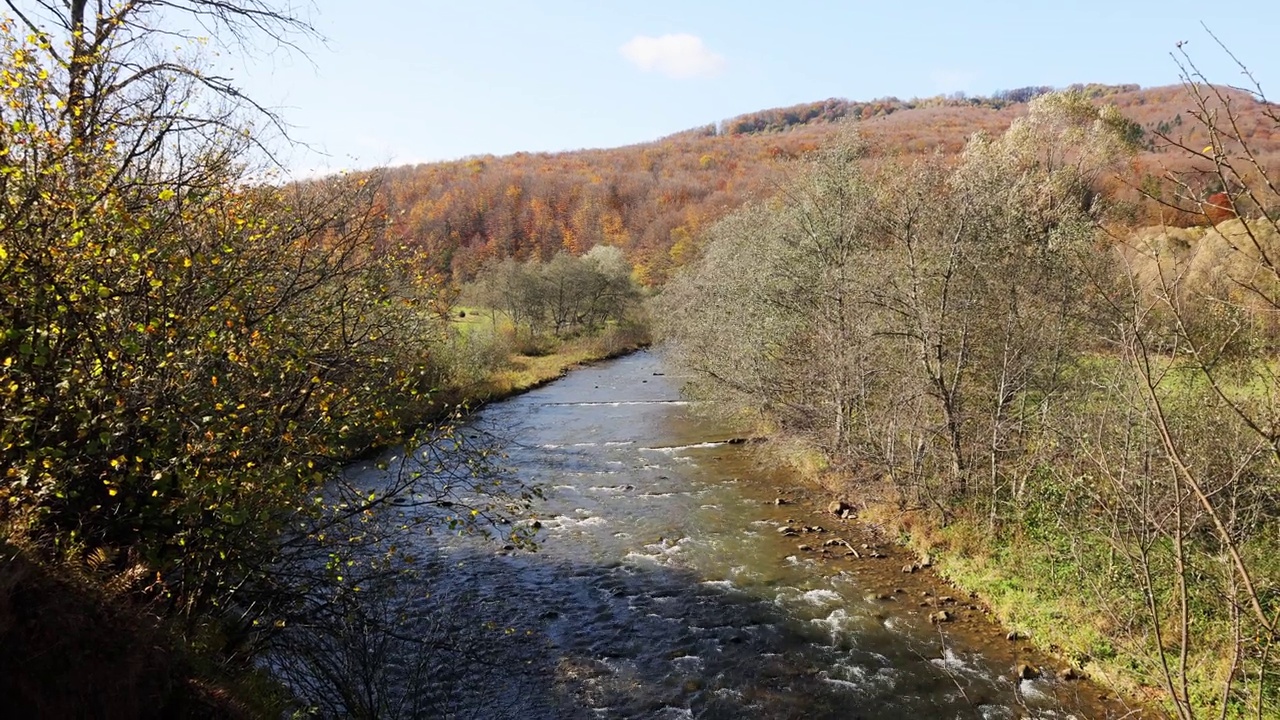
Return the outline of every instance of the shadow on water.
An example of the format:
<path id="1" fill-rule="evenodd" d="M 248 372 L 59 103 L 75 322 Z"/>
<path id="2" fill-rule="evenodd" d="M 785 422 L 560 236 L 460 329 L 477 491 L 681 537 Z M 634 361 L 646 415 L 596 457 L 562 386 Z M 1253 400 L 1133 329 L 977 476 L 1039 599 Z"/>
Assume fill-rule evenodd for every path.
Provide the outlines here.
<path id="1" fill-rule="evenodd" d="M 371 648 L 358 629 L 341 650 L 358 656 L 333 672 L 359 675 L 363 666 L 393 667 L 409 701 L 399 704 L 401 716 L 503 718 L 1014 718 L 1121 717 L 1120 712 L 1090 702 L 1097 689 L 1050 678 L 1019 682 L 1009 677 L 1008 657 L 929 624 L 917 601 L 920 587 L 877 596 L 889 576 L 882 565 L 839 557 L 821 547 L 856 530 L 833 519 L 801 538 L 784 531 L 789 525 L 816 524 L 816 519 L 786 517 L 801 509 L 774 506 L 775 481 L 755 467 L 742 447 L 721 442 L 733 434 L 690 414 L 657 357 L 643 353 L 580 371 L 540 390 L 488 407 L 473 425 L 504 439 L 505 462 L 522 481 L 542 485 L 547 497 L 537 507 L 542 527 L 539 552 L 506 551 L 476 537 L 422 536 L 417 553 L 432 560 L 417 584 L 387 609 L 408 621 L 403 632 L 424 643 Z M 368 464 L 351 470 L 374 479 L 378 471 Z"/>
<path id="2" fill-rule="evenodd" d="M 471 637 L 469 675 L 451 677 L 450 711 L 460 716 L 540 718 L 595 717 L 624 718 L 965 718 L 1068 717 L 1045 692 L 1025 683 L 1022 691 L 1033 696 L 1017 698 L 1014 683 L 990 672 L 977 657 L 893 630 L 893 618 L 866 608 L 851 608 L 845 599 L 823 591 L 783 591 L 771 597 L 700 579 L 694 572 L 669 568 L 567 564 L 463 552 L 449 557 L 478 582 L 474 588 L 454 587 L 444 592 L 449 604 L 443 610 L 485 624 L 487 617 L 499 623 L 488 635 Z"/>

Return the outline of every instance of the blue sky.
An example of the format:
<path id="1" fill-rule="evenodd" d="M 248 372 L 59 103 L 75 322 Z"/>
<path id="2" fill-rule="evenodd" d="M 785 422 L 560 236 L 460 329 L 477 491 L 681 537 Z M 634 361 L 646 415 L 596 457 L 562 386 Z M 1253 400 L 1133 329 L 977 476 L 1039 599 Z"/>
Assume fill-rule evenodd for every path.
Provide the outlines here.
<path id="1" fill-rule="evenodd" d="M 220 57 L 218 66 L 243 79 L 246 90 L 279 110 L 294 127 L 293 136 L 317 150 L 294 149 L 285 161 L 299 173 L 449 159 L 472 155 L 616 146 L 645 141 L 754 110 L 834 97 L 869 99 L 891 95 L 904 98 L 958 91 L 976 94 L 1029 85 L 1063 86 L 1074 82 L 1137 83 L 1146 86 L 1176 83 L 1179 71 L 1168 54 L 1184 39 L 1197 62 L 1216 80 L 1235 82 L 1240 76 L 1199 25 L 1204 20 L 1280 99 L 1280 61 L 1273 42 L 1280 25 L 1280 3 L 1245 0 L 1216 9 L 1208 2 L 1126 0 L 1053 2 L 819 2 L 815 0 L 590 2 L 586 0 L 467 0 L 452 2 L 396 0 L 315 0 L 312 19 L 328 43 L 306 43 L 307 58 L 279 53 Z"/>

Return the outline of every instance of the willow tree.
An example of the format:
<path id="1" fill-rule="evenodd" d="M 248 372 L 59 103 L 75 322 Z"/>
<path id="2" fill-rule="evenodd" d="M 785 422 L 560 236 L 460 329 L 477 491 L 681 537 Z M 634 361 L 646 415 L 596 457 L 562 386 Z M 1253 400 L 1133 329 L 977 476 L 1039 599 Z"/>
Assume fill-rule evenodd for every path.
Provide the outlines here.
<path id="1" fill-rule="evenodd" d="M 693 370 L 703 391 L 763 414 L 767 421 L 810 438 L 831 460 L 866 478 L 889 477 L 903 502 L 932 504 L 947 512 L 952 501 L 968 498 L 982 459 L 993 497 L 1008 494 L 1017 460 L 1027 445 L 1026 423 L 1051 394 L 1056 371 L 1072 349 L 1073 303 L 1081 288 L 1075 262 L 1092 238 L 1101 207 L 1095 202 L 1100 174 L 1124 152 L 1123 120 L 1076 95 L 1046 95 L 1033 102 L 1028 114 L 997 139 L 974 138 L 956 166 L 935 158 L 908 164 L 874 156 L 855 140 L 827 149 L 805 164 L 775 198 L 732 215 L 712 230 L 704 256 L 664 292 L 663 321 L 679 360 Z"/>
<path id="2" fill-rule="evenodd" d="M 808 161 L 775 198 L 746 206 L 710 228 L 702 257 L 689 270 L 676 276 L 661 293 L 657 315 L 677 360 L 701 378 L 692 389 L 706 392 L 737 411 L 750 413 L 804 435 L 836 458 L 849 450 L 852 418 L 868 379 L 863 376 L 870 330 L 858 280 L 876 272 L 870 261 L 874 232 L 875 189 L 862 169 L 866 146 L 853 137 Z"/>

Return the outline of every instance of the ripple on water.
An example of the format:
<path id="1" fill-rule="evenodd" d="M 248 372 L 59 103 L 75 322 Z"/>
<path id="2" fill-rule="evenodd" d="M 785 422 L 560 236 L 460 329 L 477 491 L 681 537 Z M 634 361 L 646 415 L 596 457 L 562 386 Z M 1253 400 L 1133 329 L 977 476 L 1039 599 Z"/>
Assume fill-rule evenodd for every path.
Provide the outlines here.
<path id="1" fill-rule="evenodd" d="M 568 407 L 614 407 L 648 405 L 686 406 L 690 402 L 682 400 L 633 400 L 629 401 L 591 401 L 569 402 L 558 402 L 542 403 L 542 405 Z"/>
<path id="2" fill-rule="evenodd" d="M 576 517 L 561 515 L 550 518 L 543 523 L 543 528 L 549 532 L 564 531 L 581 528 L 606 525 L 608 521 L 604 516 L 591 515 Z"/>
<path id="3" fill-rule="evenodd" d="M 836 608 L 825 617 L 810 619 L 810 623 L 826 630 L 833 643 L 848 635 L 859 626 L 859 618 L 849 615 L 847 611 L 842 608 Z"/>
<path id="4" fill-rule="evenodd" d="M 627 484 L 627 485 L 592 486 L 586 489 L 592 492 L 604 494 L 619 494 L 631 492 L 635 490 L 635 486 Z"/>
<path id="5" fill-rule="evenodd" d="M 815 566 L 818 564 L 817 560 L 808 557 L 804 558 L 801 558 L 795 555 L 789 555 L 784 558 L 785 563 L 792 566 Z"/>
<path id="6" fill-rule="evenodd" d="M 728 444 L 722 441 L 710 441 L 683 445 L 667 446 L 641 447 L 640 450 L 644 451 L 661 453 L 666 455 L 670 455 L 691 450 L 716 448 Z"/>
<path id="7" fill-rule="evenodd" d="M 820 679 L 825 683 L 848 690 L 860 691 L 863 687 L 858 683 L 848 680 L 826 676 L 824 672 Z"/>
<path id="8" fill-rule="evenodd" d="M 702 657 L 695 655 L 684 655 L 682 656 L 674 657 L 670 660 L 676 667 L 685 672 L 702 669 L 705 663 Z"/>
<path id="9" fill-rule="evenodd" d="M 1051 693 L 1047 692 L 1044 680 L 1022 680 L 1019 684 L 1019 690 L 1025 699 L 1038 703 L 1051 703 L 1054 699 Z"/>
<path id="10" fill-rule="evenodd" d="M 774 488 L 731 448 L 706 439 L 711 430 L 660 407 L 553 412 L 545 427 L 534 427 L 511 456 L 517 472 L 553 487 L 542 510 L 548 551 L 529 560 L 523 556 L 475 570 L 493 571 L 482 601 L 512 598 L 543 611 L 554 607 L 547 625 L 548 655 L 566 653 L 591 664 L 591 677 L 574 678 L 563 717 L 803 717 L 838 717 L 840 711 L 866 709 L 868 716 L 958 717 L 960 708 L 993 720 L 1015 717 L 1009 709 L 1024 699 L 1034 717 L 1055 717 L 1040 698 L 1055 686 L 1002 681 L 981 655 L 939 654 L 936 635 L 910 603 L 863 603 L 870 586 L 844 563 L 827 562 L 778 539 Z M 539 394 L 489 409 L 496 425 L 515 428 Z M 970 709 L 956 695 L 957 683 L 999 703 Z M 550 395 L 558 400 L 628 397 L 618 393 Z M 729 486 L 735 473 L 742 476 L 741 486 Z M 624 401 L 580 404 L 620 406 Z M 698 679 L 696 693 L 684 682 Z"/>
<path id="11" fill-rule="evenodd" d="M 823 589 L 814 589 L 803 593 L 800 598 L 805 602 L 814 605 L 824 605 L 833 603 L 842 602 L 844 598 L 838 593 L 831 590 Z"/>
<path id="12" fill-rule="evenodd" d="M 989 705 L 982 705 L 977 708 L 982 720 L 1012 720 L 1018 716 L 1012 708 L 1001 706 L 987 704 Z"/>
<path id="13" fill-rule="evenodd" d="M 690 540 L 687 536 L 674 541 L 664 539 L 657 543 L 651 543 L 643 546 L 643 549 L 650 552 L 642 552 L 635 550 L 629 552 L 623 557 L 624 561 L 637 561 L 651 562 L 661 566 L 668 566 L 673 564 L 674 556 L 684 550 L 683 544 Z"/>
<path id="14" fill-rule="evenodd" d="M 822 671 L 818 677 L 829 684 L 865 697 L 874 696 L 882 696 L 893 691 L 898 682 L 893 668 L 871 668 L 851 662 L 842 660 L 834 663 L 826 670 Z"/>

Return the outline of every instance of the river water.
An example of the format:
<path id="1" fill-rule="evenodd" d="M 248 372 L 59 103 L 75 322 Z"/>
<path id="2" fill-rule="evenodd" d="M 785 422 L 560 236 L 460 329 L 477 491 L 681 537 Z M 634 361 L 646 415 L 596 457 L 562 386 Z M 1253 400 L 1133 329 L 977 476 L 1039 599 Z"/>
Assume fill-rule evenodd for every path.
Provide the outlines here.
<path id="1" fill-rule="evenodd" d="M 476 538 L 435 536 L 425 543 L 444 568 L 426 587 L 437 616 L 446 610 L 453 620 L 437 623 L 456 656 L 434 671 L 438 679 L 454 669 L 447 715 L 487 718 L 1126 718 L 1126 710 L 1095 685 L 1053 677 L 1059 665 L 1005 638 L 969 598 L 945 599 L 959 593 L 928 572 L 902 574 L 907 557 L 856 525 L 824 513 L 824 498 L 808 496 L 757 466 L 747 445 L 724 443 L 733 433 L 692 414 L 658 355 L 644 352 L 576 371 L 538 390 L 488 406 L 471 423 L 500 440 L 507 464 L 526 481 L 543 486 L 546 497 L 536 507 L 542 525 L 538 552 L 510 551 Z M 1044 667 L 1044 678 L 1020 681 L 1011 677 L 1014 664 L 1025 661 Z M 957 620 L 941 626 L 928 622 L 940 599 Z M 857 558 L 843 544 L 823 545 L 837 538 L 850 541 Z M 780 493 L 793 501 L 776 505 Z"/>

